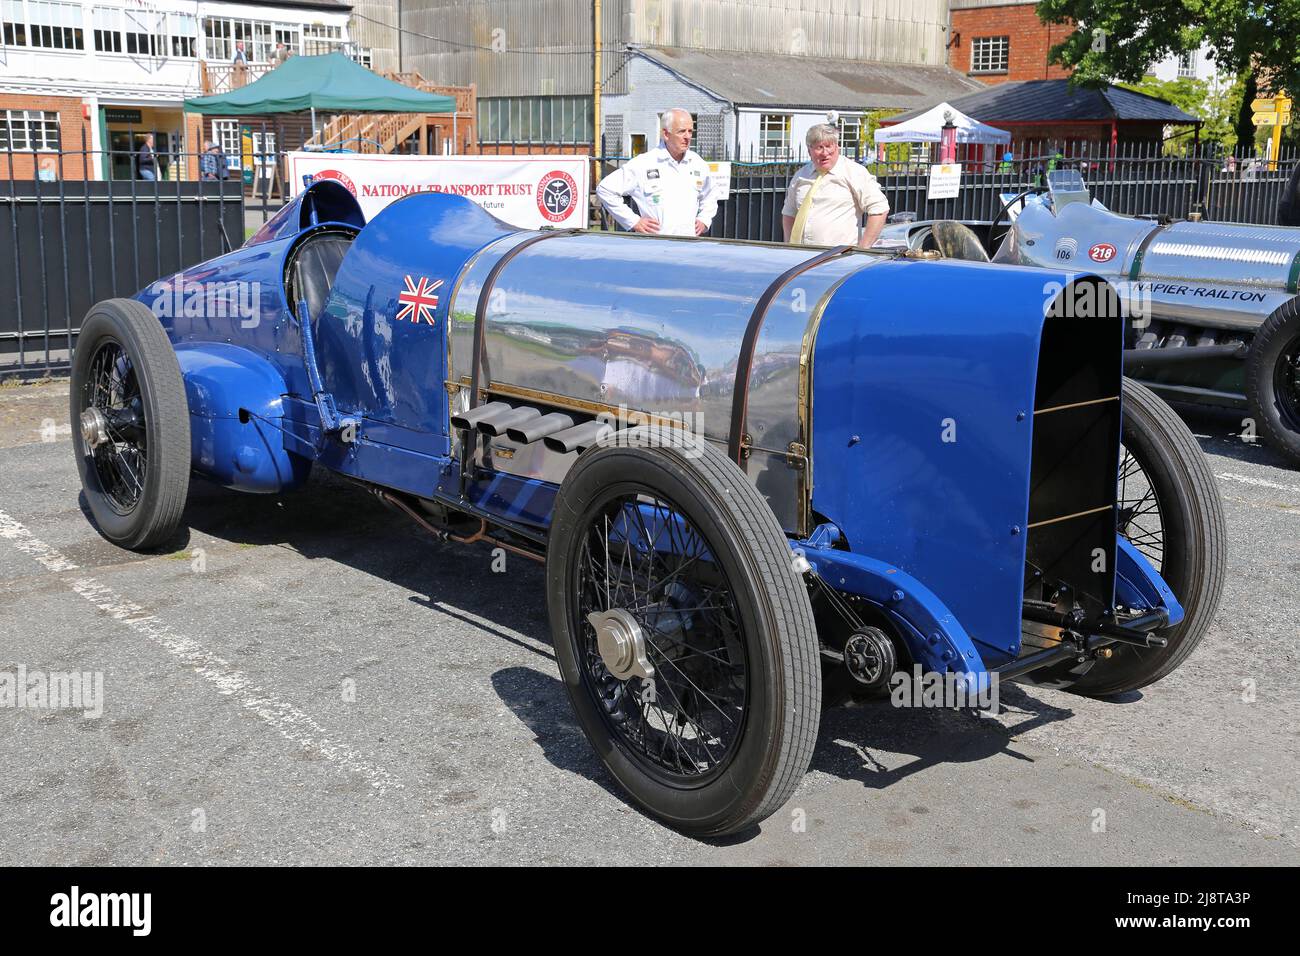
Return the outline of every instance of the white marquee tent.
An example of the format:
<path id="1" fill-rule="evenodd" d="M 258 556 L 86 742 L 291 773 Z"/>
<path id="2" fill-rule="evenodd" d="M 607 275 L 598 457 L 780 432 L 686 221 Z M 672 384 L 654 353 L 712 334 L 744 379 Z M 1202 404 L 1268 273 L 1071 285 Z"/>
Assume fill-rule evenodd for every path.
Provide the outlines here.
<path id="1" fill-rule="evenodd" d="M 874 133 L 874 141 L 878 144 L 905 142 L 916 143 L 941 141 L 941 131 L 949 117 L 957 129 L 956 139 L 958 143 L 983 144 L 1008 144 L 1011 139 L 1011 134 L 973 119 L 944 101 L 922 114 L 892 126 L 883 126 Z"/>

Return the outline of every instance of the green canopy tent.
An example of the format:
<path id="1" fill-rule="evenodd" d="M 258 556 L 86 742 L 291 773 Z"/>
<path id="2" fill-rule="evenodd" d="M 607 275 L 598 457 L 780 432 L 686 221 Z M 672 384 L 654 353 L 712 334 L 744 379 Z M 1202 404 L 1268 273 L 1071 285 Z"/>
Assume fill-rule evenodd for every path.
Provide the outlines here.
<path id="1" fill-rule="evenodd" d="M 227 93 L 185 100 L 185 111 L 209 115 L 233 116 L 310 111 L 315 133 L 317 110 L 334 113 L 452 113 L 456 107 L 454 98 L 420 91 L 378 76 L 339 52 L 316 56 L 294 56 L 252 83 Z"/>

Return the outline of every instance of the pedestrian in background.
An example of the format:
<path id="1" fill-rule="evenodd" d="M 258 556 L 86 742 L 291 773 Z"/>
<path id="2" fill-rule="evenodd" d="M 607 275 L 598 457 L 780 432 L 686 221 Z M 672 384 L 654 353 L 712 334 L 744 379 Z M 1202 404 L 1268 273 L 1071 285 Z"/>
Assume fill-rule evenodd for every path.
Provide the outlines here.
<path id="1" fill-rule="evenodd" d="M 203 152 L 199 160 L 200 176 L 202 180 L 214 181 L 218 179 L 218 172 L 216 166 L 216 159 L 213 154 L 214 144 L 210 141 L 205 140 L 204 145 Z"/>
<path id="2" fill-rule="evenodd" d="M 153 134 L 145 134 L 136 152 L 136 166 L 138 179 L 156 182 L 157 176 L 157 169 L 156 156 L 154 152 L 154 139 Z"/>
<path id="3" fill-rule="evenodd" d="M 806 143 L 812 160 L 796 172 L 788 187 L 782 214 L 783 232 L 787 243 L 810 245 L 854 245 L 867 249 L 874 244 L 883 229 L 890 206 L 875 178 L 862 165 L 842 156 L 838 142 L 839 130 L 830 124 L 818 124 L 806 133 Z M 862 217 L 866 215 L 866 227 L 862 228 Z"/>
<path id="4" fill-rule="evenodd" d="M 696 236 L 707 231 L 717 210 L 715 191 L 708 164 L 689 147 L 694 131 L 692 115 L 684 109 L 672 108 L 661 114 L 661 145 L 631 160 L 602 179 L 596 190 L 597 196 L 607 212 L 625 229 L 645 234 Z M 630 198 L 636 209 L 630 207 L 625 197 Z"/>

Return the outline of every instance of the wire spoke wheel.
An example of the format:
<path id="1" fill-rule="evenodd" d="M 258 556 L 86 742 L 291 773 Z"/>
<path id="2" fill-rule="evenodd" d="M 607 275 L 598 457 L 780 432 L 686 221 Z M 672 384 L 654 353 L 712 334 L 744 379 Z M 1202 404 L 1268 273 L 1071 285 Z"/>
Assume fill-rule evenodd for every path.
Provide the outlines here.
<path id="1" fill-rule="evenodd" d="M 820 716 L 822 670 L 808 591 L 793 564 L 789 542 L 764 498 L 734 463 L 706 443 L 665 438 L 659 429 L 646 427 L 617 432 L 614 438 L 583 453 L 568 472 L 556 498 L 547 551 L 547 600 L 557 662 L 578 722 L 608 771 L 639 807 L 686 833 L 715 836 L 748 829 L 777 810 L 794 792 L 811 758 Z"/>
<path id="2" fill-rule="evenodd" d="M 70 409 L 73 444 L 86 502 L 103 536 L 121 546 L 136 549 L 154 548 L 173 535 L 179 523 L 188 491 L 191 444 L 188 400 L 176 355 L 157 317 L 138 300 L 114 299 L 96 304 L 82 324 L 72 362 Z"/>
<path id="3" fill-rule="evenodd" d="M 107 500 L 118 514 L 129 515 L 138 503 L 144 491 L 148 465 L 146 424 L 144 419 L 139 383 L 132 361 L 118 341 L 108 340 L 100 345 L 90 362 L 90 376 L 86 386 L 84 411 L 96 410 L 101 414 L 95 418 L 103 430 L 103 439 L 91 451 L 92 462 Z"/>
<path id="4" fill-rule="evenodd" d="M 1123 419 L 1117 493 L 1117 535 L 1128 540 L 1164 580 L 1185 612 L 1182 621 L 1162 632 L 1168 642 L 1164 648 L 1111 645 L 1111 656 L 1098 661 L 1085 675 L 1069 687 L 1076 692 L 1100 697 L 1131 691 L 1158 680 L 1179 666 L 1199 643 L 1213 619 L 1220 599 L 1226 564 L 1225 532 L 1221 501 L 1215 479 L 1194 436 L 1166 403 L 1144 386 L 1126 379 L 1123 384 Z"/>
<path id="5" fill-rule="evenodd" d="M 612 734 L 653 773 L 683 785 L 716 776 L 734 751 L 744 727 L 749 664 L 744 649 L 734 591 L 696 527 L 672 503 L 655 496 L 623 494 L 595 504 L 573 569 L 577 594 L 574 626 L 585 634 L 582 675 L 591 693 L 599 699 Z M 592 617 L 615 610 L 623 610 L 635 624 L 631 632 L 650 676 L 631 673 L 601 645 Z"/>
<path id="6" fill-rule="evenodd" d="M 1121 446 L 1117 501 L 1118 533 L 1132 543 L 1148 560 L 1158 572 L 1162 570 L 1165 550 L 1165 530 L 1159 498 L 1150 476 L 1138 458 L 1125 445 Z"/>

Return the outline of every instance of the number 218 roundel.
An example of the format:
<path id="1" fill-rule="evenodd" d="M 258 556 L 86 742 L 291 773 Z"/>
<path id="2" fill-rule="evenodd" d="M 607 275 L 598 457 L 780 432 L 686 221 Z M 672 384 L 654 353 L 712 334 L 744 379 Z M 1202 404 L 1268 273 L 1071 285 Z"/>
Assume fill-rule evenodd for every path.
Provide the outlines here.
<path id="1" fill-rule="evenodd" d="M 1109 243 L 1096 243 L 1089 250 L 1089 256 L 1092 261 L 1102 263 L 1111 261 L 1115 258 L 1117 251 L 1115 246 Z"/>

